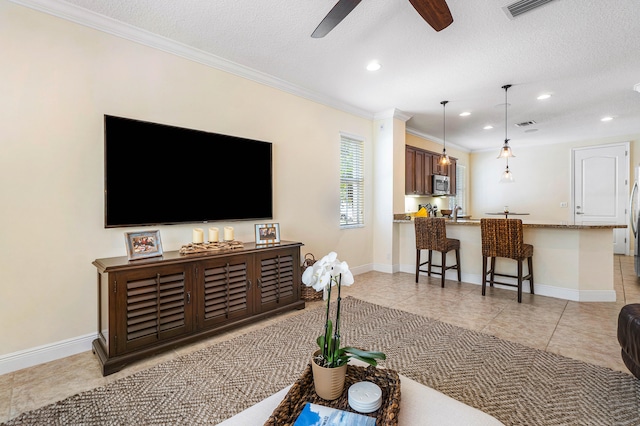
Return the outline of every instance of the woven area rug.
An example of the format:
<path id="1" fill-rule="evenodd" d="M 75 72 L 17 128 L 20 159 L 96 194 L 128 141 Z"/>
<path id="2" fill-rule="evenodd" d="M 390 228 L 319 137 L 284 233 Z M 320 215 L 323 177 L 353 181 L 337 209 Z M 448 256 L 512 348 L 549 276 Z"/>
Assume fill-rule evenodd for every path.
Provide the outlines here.
<path id="1" fill-rule="evenodd" d="M 385 351 L 388 358 L 381 364 L 493 416 L 507 425 L 640 425 L 640 382 L 631 375 L 538 350 L 424 317 L 346 297 L 342 302 L 342 334 L 344 344 Z M 324 308 L 316 308 L 280 322 L 159 365 L 99 388 L 78 394 L 56 403 L 21 415 L 6 425 L 42 424 L 53 425 L 122 425 L 215 424 L 254 404 L 294 382 L 305 368 L 324 320 Z M 262 425 L 266 419 L 256 419 L 256 425 Z"/>

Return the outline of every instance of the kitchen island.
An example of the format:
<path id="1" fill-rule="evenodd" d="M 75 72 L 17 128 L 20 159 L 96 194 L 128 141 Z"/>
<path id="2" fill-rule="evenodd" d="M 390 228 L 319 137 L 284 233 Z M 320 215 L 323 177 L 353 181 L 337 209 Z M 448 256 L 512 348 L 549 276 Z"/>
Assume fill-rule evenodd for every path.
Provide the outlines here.
<path id="1" fill-rule="evenodd" d="M 533 259 L 535 294 L 576 301 L 588 301 L 609 302 L 617 300 L 613 280 L 613 228 L 626 228 L 626 225 L 610 224 L 578 225 L 559 223 L 547 223 L 523 220 L 524 242 L 535 246 Z M 463 282 L 482 284 L 482 259 L 480 225 L 480 219 L 466 219 L 455 221 L 447 219 L 447 237 L 459 239 L 461 244 L 460 255 L 462 278 Z M 415 245 L 415 231 L 413 218 L 397 214 L 394 221 L 399 227 L 399 262 L 401 272 L 415 273 L 416 252 Z M 516 274 L 516 262 L 508 259 L 497 258 L 497 269 L 508 274 Z M 456 280 L 456 271 L 447 271 L 446 279 Z M 526 280 L 523 285 L 523 292 L 530 292 L 529 284 Z M 451 258 L 447 263 L 453 264 L 455 259 Z"/>

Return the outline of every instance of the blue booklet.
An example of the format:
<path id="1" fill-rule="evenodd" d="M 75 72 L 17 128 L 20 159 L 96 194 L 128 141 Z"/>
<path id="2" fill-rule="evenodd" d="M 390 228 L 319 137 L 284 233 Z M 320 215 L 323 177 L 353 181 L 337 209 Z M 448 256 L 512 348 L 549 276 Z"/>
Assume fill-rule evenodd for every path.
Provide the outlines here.
<path id="1" fill-rule="evenodd" d="M 293 426 L 376 426 L 376 418 L 363 415 L 307 402 L 302 411 L 296 420 Z"/>

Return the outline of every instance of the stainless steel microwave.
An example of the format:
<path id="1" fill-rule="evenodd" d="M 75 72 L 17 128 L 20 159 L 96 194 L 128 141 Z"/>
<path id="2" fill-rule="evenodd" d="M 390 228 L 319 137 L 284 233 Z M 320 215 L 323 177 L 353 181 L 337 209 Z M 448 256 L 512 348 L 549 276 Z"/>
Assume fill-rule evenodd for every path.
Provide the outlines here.
<path id="1" fill-rule="evenodd" d="M 433 195 L 450 195 L 450 181 L 448 176 L 440 175 L 432 175 L 432 191 Z"/>

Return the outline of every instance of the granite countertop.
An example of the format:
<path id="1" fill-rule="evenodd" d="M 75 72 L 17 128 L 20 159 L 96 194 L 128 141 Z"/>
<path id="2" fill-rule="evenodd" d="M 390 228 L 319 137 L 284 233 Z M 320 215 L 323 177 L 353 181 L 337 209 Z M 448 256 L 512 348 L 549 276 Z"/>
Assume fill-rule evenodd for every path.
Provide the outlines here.
<path id="1" fill-rule="evenodd" d="M 621 224 L 611 224 L 607 223 L 582 225 L 583 224 L 572 224 L 559 222 L 528 220 L 523 220 L 523 228 L 546 228 L 569 229 L 602 229 L 627 228 L 627 225 Z M 456 221 L 453 221 L 453 219 L 445 218 L 447 225 L 456 226 L 480 226 L 480 219 L 468 218 L 460 218 Z M 394 214 L 394 223 L 404 223 L 413 224 L 413 216 L 410 214 Z"/>

